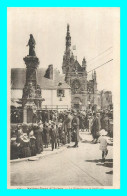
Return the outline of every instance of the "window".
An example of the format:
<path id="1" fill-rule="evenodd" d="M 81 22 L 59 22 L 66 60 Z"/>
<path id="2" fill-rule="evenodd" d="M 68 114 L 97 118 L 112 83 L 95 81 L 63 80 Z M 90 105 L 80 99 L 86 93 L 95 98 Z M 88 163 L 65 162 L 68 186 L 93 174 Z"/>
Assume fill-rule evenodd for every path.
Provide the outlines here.
<path id="1" fill-rule="evenodd" d="M 58 89 L 57 92 L 57 97 L 64 97 L 65 95 L 65 93 L 63 89 Z"/>

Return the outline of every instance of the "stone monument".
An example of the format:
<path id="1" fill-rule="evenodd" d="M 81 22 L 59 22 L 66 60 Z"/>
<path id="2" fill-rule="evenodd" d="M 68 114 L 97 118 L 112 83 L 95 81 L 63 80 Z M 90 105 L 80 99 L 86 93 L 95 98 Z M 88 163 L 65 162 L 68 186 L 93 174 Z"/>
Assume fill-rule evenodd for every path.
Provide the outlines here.
<path id="1" fill-rule="evenodd" d="M 37 83 L 37 69 L 39 64 L 39 60 L 36 55 L 35 51 L 35 47 L 36 43 L 34 38 L 32 34 L 30 34 L 30 38 L 28 42 L 27 46 L 29 46 L 29 55 L 28 55 L 24 58 L 23 59 L 26 65 L 26 81 L 25 85 L 23 89 L 22 101 L 23 111 L 23 122 L 26 123 L 36 123 L 37 121 L 37 110 L 41 109 L 41 105 L 43 100 L 42 98 L 40 85 L 38 84 Z"/>

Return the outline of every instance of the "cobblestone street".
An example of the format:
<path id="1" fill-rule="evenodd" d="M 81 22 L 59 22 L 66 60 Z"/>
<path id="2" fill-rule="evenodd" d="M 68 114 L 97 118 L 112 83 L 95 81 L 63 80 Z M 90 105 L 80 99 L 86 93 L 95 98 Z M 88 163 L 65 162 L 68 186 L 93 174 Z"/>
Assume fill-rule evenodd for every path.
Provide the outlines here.
<path id="1" fill-rule="evenodd" d="M 79 148 L 74 148 L 70 146 L 74 145 L 72 144 L 66 149 L 58 153 L 39 159 L 35 161 L 27 161 L 11 163 L 11 185 L 14 186 L 69 186 L 74 187 L 78 186 L 82 187 L 83 186 L 112 186 L 113 180 L 113 158 L 112 145 L 108 146 L 109 153 L 107 155 L 105 163 L 101 163 L 101 152 L 99 149 L 99 144 L 91 144 L 92 136 L 88 133 L 84 132 L 80 132 L 80 137 L 83 139 L 79 143 Z M 54 150 L 59 152 L 59 149 Z"/>

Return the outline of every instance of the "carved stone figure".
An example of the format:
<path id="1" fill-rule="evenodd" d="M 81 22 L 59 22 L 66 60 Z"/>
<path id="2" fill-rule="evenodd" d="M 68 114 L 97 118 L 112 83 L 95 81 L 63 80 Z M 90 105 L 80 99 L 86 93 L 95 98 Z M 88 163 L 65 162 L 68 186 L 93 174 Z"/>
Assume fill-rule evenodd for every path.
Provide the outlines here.
<path id="1" fill-rule="evenodd" d="M 30 38 L 28 42 L 27 46 L 29 46 L 29 56 L 36 56 L 35 49 L 35 47 L 36 43 L 34 38 L 32 34 L 30 34 Z"/>
<path id="2" fill-rule="evenodd" d="M 41 97 L 41 90 L 39 85 L 38 84 L 35 92 L 36 93 L 36 97 Z"/>
<path id="3" fill-rule="evenodd" d="M 30 82 L 28 87 L 29 89 L 29 98 L 34 98 L 35 96 L 35 90 L 32 84 L 32 82 Z"/>

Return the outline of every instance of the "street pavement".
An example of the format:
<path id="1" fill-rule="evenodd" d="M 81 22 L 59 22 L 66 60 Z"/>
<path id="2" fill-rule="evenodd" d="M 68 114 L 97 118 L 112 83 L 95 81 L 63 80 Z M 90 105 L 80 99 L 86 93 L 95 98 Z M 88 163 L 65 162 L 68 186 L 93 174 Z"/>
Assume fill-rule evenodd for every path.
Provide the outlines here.
<path id="1" fill-rule="evenodd" d="M 11 186 L 38 186 L 63 187 L 69 186 L 70 187 L 75 187 L 80 186 L 78 187 L 91 186 L 112 186 L 113 182 L 113 147 L 111 143 L 108 147 L 109 152 L 104 163 L 101 162 L 101 152 L 99 149 L 99 144 L 91 144 L 92 137 L 89 133 L 85 132 L 80 132 L 80 137 L 83 139 L 79 143 L 79 148 L 73 148 L 73 142 L 64 150 L 59 153 L 53 154 L 52 156 L 48 156 L 34 161 L 27 161 L 12 163 L 10 167 L 11 171 L 10 177 L 11 179 Z M 55 149 L 55 151 L 59 151 L 59 149 Z"/>

